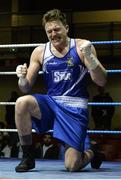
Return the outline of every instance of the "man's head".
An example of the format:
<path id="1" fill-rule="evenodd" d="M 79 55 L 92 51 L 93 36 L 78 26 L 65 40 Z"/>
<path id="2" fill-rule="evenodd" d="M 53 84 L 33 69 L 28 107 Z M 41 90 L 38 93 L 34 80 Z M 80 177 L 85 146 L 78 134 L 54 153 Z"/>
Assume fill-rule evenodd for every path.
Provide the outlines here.
<path id="1" fill-rule="evenodd" d="M 57 9 L 52 9 L 54 10 L 47 11 L 44 15 L 42 21 L 43 28 L 44 26 L 45 28 L 45 24 L 48 22 L 57 21 L 61 21 L 64 26 L 66 26 L 67 25 L 66 16 L 64 13 Z"/>
<path id="2" fill-rule="evenodd" d="M 51 10 L 45 13 L 42 20 L 42 23 L 45 30 L 48 38 L 49 40 L 53 45 L 53 46 L 57 48 L 58 46 L 60 49 L 60 45 L 62 48 L 65 47 L 68 43 L 68 36 L 69 26 L 67 25 L 66 18 L 65 14 L 61 12 L 61 11 L 57 9 L 52 9 L 54 10 Z"/>
<path id="3" fill-rule="evenodd" d="M 47 133 L 48 134 L 44 134 L 43 137 L 43 144 L 46 144 L 44 145 L 48 146 L 52 144 L 52 138 L 51 134 Z"/>

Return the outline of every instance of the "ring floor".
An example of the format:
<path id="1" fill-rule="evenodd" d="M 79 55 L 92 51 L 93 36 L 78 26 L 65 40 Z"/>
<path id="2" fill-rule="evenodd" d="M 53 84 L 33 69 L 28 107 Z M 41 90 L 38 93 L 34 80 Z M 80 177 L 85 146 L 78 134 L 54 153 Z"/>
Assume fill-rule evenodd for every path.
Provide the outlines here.
<path id="1" fill-rule="evenodd" d="M 101 168 L 97 170 L 91 168 L 90 164 L 86 167 L 80 172 L 67 172 L 64 166 L 64 162 L 59 160 L 41 160 L 37 159 L 36 162 L 36 168 L 28 172 L 20 173 L 16 173 L 15 170 L 15 166 L 21 161 L 18 159 L 13 159 L 9 158 L 7 159 L 0 159 L 0 179 L 24 179 L 66 179 L 92 179 L 121 179 L 121 162 L 110 162 L 104 161 L 102 164 Z"/>

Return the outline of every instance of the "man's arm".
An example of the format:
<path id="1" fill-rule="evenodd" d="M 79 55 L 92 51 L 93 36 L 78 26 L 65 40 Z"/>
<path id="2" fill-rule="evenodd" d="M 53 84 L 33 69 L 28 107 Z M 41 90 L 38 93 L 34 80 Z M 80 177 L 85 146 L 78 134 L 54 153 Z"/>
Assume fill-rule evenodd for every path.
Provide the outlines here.
<path id="1" fill-rule="evenodd" d="M 102 65 L 97 58 L 96 51 L 94 47 L 91 43 L 90 41 L 85 41 L 81 44 L 80 49 L 81 53 L 82 52 L 84 62 L 90 73 L 92 79 L 96 84 L 100 86 L 104 86 L 106 84 L 107 78 L 107 74 L 105 69 Z"/>
<path id="2" fill-rule="evenodd" d="M 24 93 L 28 93 L 31 89 L 31 88 L 35 81 L 38 74 L 38 72 L 41 66 L 41 59 L 42 55 L 41 54 L 43 53 L 43 49 L 39 47 L 35 48 L 31 55 L 30 59 L 30 63 L 28 68 L 27 69 L 27 64 L 25 64 L 17 66 L 16 71 L 16 73 L 18 77 L 19 78 L 18 83 L 20 90 Z"/>

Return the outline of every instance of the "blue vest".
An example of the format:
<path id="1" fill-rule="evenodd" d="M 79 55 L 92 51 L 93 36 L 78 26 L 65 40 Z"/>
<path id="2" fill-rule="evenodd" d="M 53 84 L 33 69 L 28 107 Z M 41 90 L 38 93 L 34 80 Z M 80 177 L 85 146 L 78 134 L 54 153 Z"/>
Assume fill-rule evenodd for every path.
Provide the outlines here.
<path id="1" fill-rule="evenodd" d="M 70 47 L 68 52 L 64 57 L 60 58 L 57 57 L 52 53 L 50 48 L 51 46 L 50 42 L 46 43 L 45 51 L 44 54 L 43 67 L 44 77 L 46 82 L 47 88 L 47 94 L 51 96 L 68 96 L 77 97 L 88 98 L 87 87 L 86 81 L 88 72 L 88 70 L 82 62 L 79 57 L 77 53 L 75 40 L 71 38 L 70 43 Z"/>

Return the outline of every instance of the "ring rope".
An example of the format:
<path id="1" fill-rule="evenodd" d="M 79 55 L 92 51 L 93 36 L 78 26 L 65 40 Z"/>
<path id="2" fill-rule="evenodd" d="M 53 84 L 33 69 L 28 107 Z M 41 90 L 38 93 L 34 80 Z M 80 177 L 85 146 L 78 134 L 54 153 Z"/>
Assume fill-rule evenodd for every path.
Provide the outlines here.
<path id="1" fill-rule="evenodd" d="M 88 105 L 95 106 L 96 105 L 100 106 L 98 105 L 105 106 L 103 105 L 110 106 L 108 105 L 112 106 L 110 105 L 115 106 L 121 106 L 121 102 L 88 102 Z M 15 102 L 0 102 L 0 105 L 15 105 Z"/>
<path id="2" fill-rule="evenodd" d="M 90 134 L 121 134 L 121 131 L 117 130 L 87 130 L 87 133 Z"/>
<path id="3" fill-rule="evenodd" d="M 114 40 L 110 41 L 91 41 L 93 45 L 94 44 L 98 45 L 101 44 L 121 44 L 121 40 Z"/>
<path id="4" fill-rule="evenodd" d="M 16 72 L 12 71 L 10 72 L 0 72 L 0 75 L 16 75 Z M 39 71 L 39 74 L 43 74 L 43 71 Z"/>
<path id="5" fill-rule="evenodd" d="M 87 130 L 87 133 L 90 134 L 116 134 L 114 135 L 118 134 L 121 134 L 121 131 L 117 130 Z M 18 132 L 18 130 L 16 129 L 0 129 L 0 132 Z M 32 131 L 33 133 L 37 133 L 36 132 L 33 128 Z M 53 132 L 53 130 L 49 130 L 48 132 Z"/>
<path id="6" fill-rule="evenodd" d="M 34 47 L 42 45 L 42 43 L 37 43 L 29 44 L 31 43 L 27 44 L 2 44 L 1 43 L 0 48 L 17 48 L 30 47 Z M 91 40 L 92 44 L 98 44 L 96 45 L 101 44 L 121 44 L 121 40 L 113 40 L 111 41 L 92 41 Z"/>
<path id="7" fill-rule="evenodd" d="M 16 75 L 16 72 L 12 71 L 10 72 L 0 72 L 0 75 Z M 119 70 L 105 70 L 109 73 L 121 73 L 121 69 L 117 69 Z M 43 74 L 43 71 L 39 71 L 39 74 Z"/>
<path id="8" fill-rule="evenodd" d="M 15 48 L 30 47 L 34 47 L 42 45 L 43 44 L 37 43 L 33 43 L 35 44 L 6 44 L 0 45 L 0 48 Z M 88 130 L 87 132 L 90 134 L 121 134 L 121 131 L 110 131 L 104 130 L 106 131 L 100 130 Z M 120 106 L 121 104 L 121 102 L 104 102 L 106 103 L 102 102 L 89 102 L 88 105 L 113 105 Z M 121 44 L 121 40 L 116 40 L 112 41 L 92 41 L 92 44 L 98 44 L 96 45 L 101 44 Z M 17 73 L 15 72 L 0 72 L 0 75 L 14 75 Z M 0 102 L 0 105 L 15 105 L 15 102 Z M 3 131 L 12 132 L 17 132 L 17 129 L 0 129 L 0 131 L 5 132 Z M 107 70 L 107 72 L 112 73 L 120 73 L 121 71 L 121 70 Z M 39 70 L 39 74 L 41 74 L 44 72 L 40 71 Z M 32 132 L 34 132 L 36 131 L 32 129 Z M 51 129 L 50 131 L 52 131 Z"/>
<path id="9" fill-rule="evenodd" d="M 103 105 L 110 106 L 108 105 L 112 106 L 110 105 L 115 106 L 121 106 L 121 102 L 88 102 L 88 105 L 94 106 L 93 105 L 95 106 L 96 105 L 100 106 L 98 105 L 105 106 Z"/>
<path id="10" fill-rule="evenodd" d="M 18 132 L 18 130 L 16 129 L 8 129 L 4 128 L 6 129 L 0 129 L 0 132 Z M 33 128 L 32 131 L 32 132 L 36 132 Z"/>
<path id="11" fill-rule="evenodd" d="M 42 45 L 43 44 L 37 43 L 33 43 L 35 44 L 6 44 L 0 45 L 0 48 L 19 48 L 30 47 L 34 47 Z"/>
<path id="12" fill-rule="evenodd" d="M 0 102 L 0 105 L 15 105 L 15 102 Z"/>
<path id="13" fill-rule="evenodd" d="M 121 73 L 121 69 L 116 69 L 114 70 L 105 70 L 109 73 Z"/>

